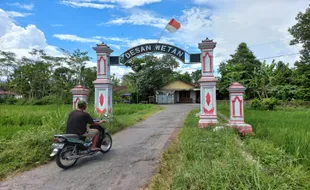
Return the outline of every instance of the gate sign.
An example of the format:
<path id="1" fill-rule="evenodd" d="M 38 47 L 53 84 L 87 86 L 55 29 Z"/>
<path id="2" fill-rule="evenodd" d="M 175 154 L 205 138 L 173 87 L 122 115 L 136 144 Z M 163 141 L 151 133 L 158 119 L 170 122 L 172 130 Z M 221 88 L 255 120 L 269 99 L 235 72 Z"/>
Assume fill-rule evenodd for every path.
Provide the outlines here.
<path id="1" fill-rule="evenodd" d="M 168 44 L 156 43 L 148 43 L 150 44 L 145 44 L 134 47 L 128 50 L 122 54 L 121 62 L 124 63 L 137 56 L 142 54 L 156 52 L 167 53 L 172 55 L 179 59 L 183 62 L 185 62 L 185 51 L 179 48 Z"/>

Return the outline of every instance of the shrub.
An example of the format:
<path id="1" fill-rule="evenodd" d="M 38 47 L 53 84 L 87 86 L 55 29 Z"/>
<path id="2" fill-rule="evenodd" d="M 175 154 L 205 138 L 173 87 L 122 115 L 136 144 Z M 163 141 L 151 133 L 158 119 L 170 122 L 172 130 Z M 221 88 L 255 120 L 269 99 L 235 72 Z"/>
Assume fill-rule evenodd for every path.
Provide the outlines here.
<path id="1" fill-rule="evenodd" d="M 6 104 L 12 105 L 17 103 L 18 100 L 17 99 L 13 97 L 10 97 L 6 99 Z"/>
<path id="2" fill-rule="evenodd" d="M 263 98 L 262 104 L 262 108 L 265 110 L 274 110 L 275 107 L 278 103 L 276 99 L 272 98 L 265 98 L 264 100 Z"/>
<path id="3" fill-rule="evenodd" d="M 261 100 L 257 99 L 253 99 L 250 103 L 250 107 L 254 109 L 260 109 L 262 106 Z"/>

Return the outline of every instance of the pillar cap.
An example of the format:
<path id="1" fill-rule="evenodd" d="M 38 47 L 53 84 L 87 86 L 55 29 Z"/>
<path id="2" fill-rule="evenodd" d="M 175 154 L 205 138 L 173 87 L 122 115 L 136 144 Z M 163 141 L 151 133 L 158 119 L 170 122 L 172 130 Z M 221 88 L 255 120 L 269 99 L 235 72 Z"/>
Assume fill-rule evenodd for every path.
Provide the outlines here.
<path id="1" fill-rule="evenodd" d="M 78 85 L 76 86 L 72 89 L 69 91 L 74 95 L 88 95 L 89 93 L 89 89 L 88 89 L 81 85 Z"/>
<path id="2" fill-rule="evenodd" d="M 101 44 L 97 44 L 97 46 L 92 48 L 97 52 L 95 53 L 106 53 L 111 54 L 113 51 L 108 45 L 103 42 Z"/>
<path id="3" fill-rule="evenodd" d="M 202 42 L 198 44 L 199 49 L 203 50 L 204 49 L 214 49 L 216 46 L 216 42 L 213 42 L 213 40 L 209 40 L 207 37 L 206 39 L 202 41 Z"/>
<path id="4" fill-rule="evenodd" d="M 229 92 L 244 92 L 246 89 L 244 86 L 237 82 L 234 82 L 228 89 Z"/>

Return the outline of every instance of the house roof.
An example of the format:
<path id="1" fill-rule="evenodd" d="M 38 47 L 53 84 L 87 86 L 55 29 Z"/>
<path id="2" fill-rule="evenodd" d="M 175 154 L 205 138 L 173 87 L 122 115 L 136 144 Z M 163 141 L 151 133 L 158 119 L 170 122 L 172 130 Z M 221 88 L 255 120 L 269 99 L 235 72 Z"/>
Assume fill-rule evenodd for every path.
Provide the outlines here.
<path id="1" fill-rule="evenodd" d="M 14 95 L 17 93 L 13 92 L 0 89 L 0 95 Z"/>
<path id="2" fill-rule="evenodd" d="M 117 86 L 113 87 L 113 92 L 116 93 L 122 90 L 125 90 L 129 87 L 125 86 Z"/>
<path id="3" fill-rule="evenodd" d="M 185 82 L 181 80 L 176 80 L 178 81 L 174 81 L 166 85 L 159 90 L 190 90 L 194 89 L 195 86 L 192 84 Z"/>

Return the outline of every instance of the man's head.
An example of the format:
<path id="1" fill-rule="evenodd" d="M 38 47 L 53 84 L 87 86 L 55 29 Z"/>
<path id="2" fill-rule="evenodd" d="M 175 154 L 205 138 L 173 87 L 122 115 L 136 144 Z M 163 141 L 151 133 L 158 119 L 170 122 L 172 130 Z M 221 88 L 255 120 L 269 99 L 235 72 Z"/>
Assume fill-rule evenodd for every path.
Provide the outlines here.
<path id="1" fill-rule="evenodd" d="M 77 107 L 80 109 L 85 110 L 87 107 L 87 103 L 85 101 L 81 100 L 79 102 L 78 100 Z"/>

